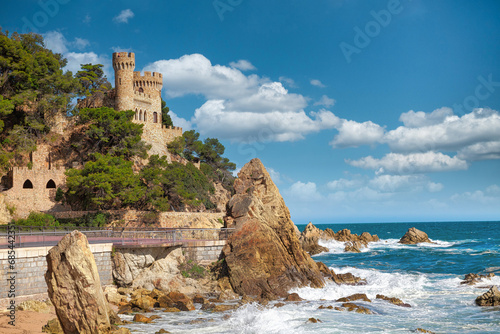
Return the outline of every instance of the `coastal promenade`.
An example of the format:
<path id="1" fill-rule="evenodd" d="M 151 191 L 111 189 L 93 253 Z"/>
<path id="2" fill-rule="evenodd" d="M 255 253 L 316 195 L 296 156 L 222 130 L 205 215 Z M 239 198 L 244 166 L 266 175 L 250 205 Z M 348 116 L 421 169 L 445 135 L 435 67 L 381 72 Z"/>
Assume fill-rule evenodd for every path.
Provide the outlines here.
<path id="1" fill-rule="evenodd" d="M 17 248 L 54 246 L 67 234 L 74 230 L 77 230 L 86 235 L 90 244 L 104 244 L 110 243 L 115 246 L 144 247 L 181 245 L 198 242 L 221 240 L 226 240 L 233 230 L 224 228 L 216 229 L 178 228 L 127 228 L 113 227 L 105 228 L 83 227 L 49 227 L 27 226 L 15 226 L 10 228 L 8 234 L 7 225 L 0 230 L 0 249 L 7 249 L 10 244 Z M 9 234 L 11 237 L 11 242 L 9 245 Z"/>

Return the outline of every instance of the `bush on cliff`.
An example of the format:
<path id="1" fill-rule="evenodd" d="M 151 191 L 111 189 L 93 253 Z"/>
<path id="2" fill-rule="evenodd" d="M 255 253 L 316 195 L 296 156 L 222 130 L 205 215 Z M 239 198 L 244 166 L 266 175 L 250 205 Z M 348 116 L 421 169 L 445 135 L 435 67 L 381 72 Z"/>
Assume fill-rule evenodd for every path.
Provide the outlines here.
<path id="1" fill-rule="evenodd" d="M 23 219 L 19 219 L 15 221 L 15 225 L 30 226 L 43 226 L 48 227 L 59 226 L 59 222 L 58 222 L 53 215 L 37 212 L 31 212 L 28 217 L 29 218 Z"/>

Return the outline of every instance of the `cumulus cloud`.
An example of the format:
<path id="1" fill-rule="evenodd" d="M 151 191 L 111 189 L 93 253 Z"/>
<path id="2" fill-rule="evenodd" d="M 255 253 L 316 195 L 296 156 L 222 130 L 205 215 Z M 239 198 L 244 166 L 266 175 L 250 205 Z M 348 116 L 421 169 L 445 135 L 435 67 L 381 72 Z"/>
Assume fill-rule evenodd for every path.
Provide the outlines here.
<path id="1" fill-rule="evenodd" d="M 470 161 L 481 160 L 487 160 L 500 159 L 500 141 L 491 141 L 489 142 L 482 142 L 467 146 L 459 150 L 457 156 L 461 159 Z"/>
<path id="2" fill-rule="evenodd" d="M 423 175 L 419 174 L 420 175 L 380 175 L 376 177 L 369 181 L 369 186 L 373 189 L 383 192 L 388 192 L 415 191 L 419 191 L 426 190 L 429 192 L 438 192 L 442 190 L 444 186 L 442 184 L 429 181 L 427 177 Z"/>
<path id="3" fill-rule="evenodd" d="M 327 107 L 330 107 L 334 105 L 336 101 L 335 100 L 330 98 L 326 95 L 323 95 L 320 100 L 314 103 L 314 105 L 319 105 Z"/>
<path id="4" fill-rule="evenodd" d="M 286 194 L 296 199 L 303 201 L 308 201 L 306 202 L 315 201 L 321 199 L 321 195 L 320 195 L 314 182 L 309 182 L 305 183 L 300 181 L 296 181 L 287 191 L 286 189 Z"/>
<path id="5" fill-rule="evenodd" d="M 413 117 L 416 115 L 402 117 L 406 123 L 413 127 L 404 126 L 388 132 L 383 139 L 389 146 L 393 152 L 421 152 L 433 150 L 447 150 L 456 151 L 468 146 L 485 142 L 500 141 L 500 114 L 496 111 L 489 109 L 477 109 L 472 112 L 461 117 L 450 114 L 444 107 L 426 116 Z"/>
<path id="6" fill-rule="evenodd" d="M 102 64 L 105 75 L 109 77 L 113 75 L 111 68 L 111 61 L 109 57 L 105 55 L 99 55 L 93 52 L 73 52 L 69 50 L 75 48 L 80 50 L 85 48 L 90 45 L 88 40 L 76 37 L 73 41 L 68 41 L 63 34 L 57 31 L 50 31 L 43 35 L 45 46 L 54 52 L 63 54 L 63 55 L 67 60 L 67 64 L 64 69 L 75 73 L 81 69 L 81 65 L 89 63 L 98 64 Z"/>
<path id="7" fill-rule="evenodd" d="M 171 118 L 172 122 L 175 126 L 181 127 L 183 130 L 184 131 L 188 131 L 193 129 L 193 125 L 192 125 L 191 121 L 185 119 L 177 115 L 174 111 L 170 110 L 169 113 L 168 113 Z"/>
<path id="8" fill-rule="evenodd" d="M 272 168 L 268 167 L 266 167 L 266 169 L 270 175 L 273 182 L 277 184 L 281 183 L 281 174 L 279 172 Z"/>
<path id="9" fill-rule="evenodd" d="M 440 152 L 436 152 L 430 151 L 431 152 L 406 154 L 390 153 L 379 159 L 374 158 L 370 156 L 357 160 L 346 160 L 347 164 L 357 167 L 376 170 L 377 174 L 410 174 L 434 172 L 438 172 L 464 170 L 468 168 L 467 162 L 456 157 L 451 157 Z"/>
<path id="10" fill-rule="evenodd" d="M 118 15 L 113 18 L 113 21 L 117 23 L 128 23 L 129 20 L 135 16 L 135 15 L 131 9 L 124 9 L 126 10 L 122 10 Z"/>
<path id="11" fill-rule="evenodd" d="M 416 128 L 438 124 L 442 123 L 448 118 L 453 117 L 453 110 L 447 107 L 443 107 L 435 110 L 430 113 L 426 113 L 422 111 L 414 112 L 416 111 L 411 110 L 406 113 L 401 114 L 399 120 L 404 123 L 405 126 L 411 128 Z"/>
<path id="12" fill-rule="evenodd" d="M 349 120 L 342 120 L 340 127 L 337 128 L 339 132 L 329 144 L 336 148 L 357 147 L 362 145 L 373 144 L 381 141 L 384 135 L 384 128 L 370 121 L 360 123 Z"/>
<path id="13" fill-rule="evenodd" d="M 250 62 L 246 60 L 239 60 L 236 62 L 231 62 L 230 65 L 233 69 L 234 68 L 238 69 L 242 71 L 256 70 L 256 67 Z"/>
<path id="14" fill-rule="evenodd" d="M 194 116 L 190 120 L 200 133 L 204 135 L 244 142 L 289 141 L 303 139 L 307 134 L 325 129 L 331 129 L 339 124 L 339 118 L 329 111 L 323 110 L 307 114 L 303 109 L 308 105 L 305 97 L 299 94 L 289 93 L 281 82 L 274 82 L 254 74 L 246 76 L 239 68 L 212 64 L 209 59 L 200 54 L 190 54 L 177 59 L 161 60 L 148 65 L 144 70 L 166 73 L 163 83 L 166 95 L 172 98 L 191 94 L 204 96 L 207 100 L 203 105 L 196 109 Z"/>
<path id="15" fill-rule="evenodd" d="M 316 79 L 311 79 L 310 82 L 311 85 L 322 88 L 326 87 L 320 80 Z"/>
<path id="16" fill-rule="evenodd" d="M 358 179 L 348 179 L 342 178 L 340 179 L 331 181 L 327 183 L 327 185 L 328 189 L 336 191 L 343 190 L 358 188 L 364 185 L 364 180 Z"/>

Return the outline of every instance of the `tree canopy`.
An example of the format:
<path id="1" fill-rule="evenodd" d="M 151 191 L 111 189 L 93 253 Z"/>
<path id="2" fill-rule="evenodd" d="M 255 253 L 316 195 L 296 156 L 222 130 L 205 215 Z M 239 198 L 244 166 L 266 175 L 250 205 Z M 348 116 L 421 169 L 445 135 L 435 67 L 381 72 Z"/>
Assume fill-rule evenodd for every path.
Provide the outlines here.
<path id="1" fill-rule="evenodd" d="M 81 70 L 77 72 L 75 76 L 79 81 L 81 85 L 81 95 L 89 96 L 96 93 L 103 93 L 111 89 L 111 85 L 108 81 L 104 74 L 103 68 L 103 64 L 81 64 Z"/>

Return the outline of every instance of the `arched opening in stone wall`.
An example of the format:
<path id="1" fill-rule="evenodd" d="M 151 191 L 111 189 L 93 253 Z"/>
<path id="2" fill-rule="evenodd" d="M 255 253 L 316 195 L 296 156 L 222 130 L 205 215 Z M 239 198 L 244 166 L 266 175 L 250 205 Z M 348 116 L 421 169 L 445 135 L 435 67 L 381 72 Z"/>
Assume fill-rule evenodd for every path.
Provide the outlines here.
<path id="1" fill-rule="evenodd" d="M 139 115 L 139 120 L 142 120 L 142 110 L 140 110 Z"/>
<path id="2" fill-rule="evenodd" d="M 51 179 L 47 182 L 46 188 L 51 189 L 55 189 L 56 187 L 56 186 L 55 182 Z"/>
<path id="3" fill-rule="evenodd" d="M 141 86 L 138 91 L 141 93 L 145 92 L 144 91 L 144 90 Z"/>
<path id="4" fill-rule="evenodd" d="M 28 179 L 24 182 L 23 187 L 23 189 L 33 189 L 33 185 L 31 181 Z"/>
<path id="5" fill-rule="evenodd" d="M 159 113 L 155 112 L 153 114 L 153 121 L 154 123 L 158 123 L 158 114 Z"/>
<path id="6" fill-rule="evenodd" d="M 146 110 L 144 113 L 144 122 L 146 122 L 147 121 Z"/>
<path id="7" fill-rule="evenodd" d="M 137 120 L 138 116 L 138 111 L 136 107 L 135 112 L 134 119 Z"/>

